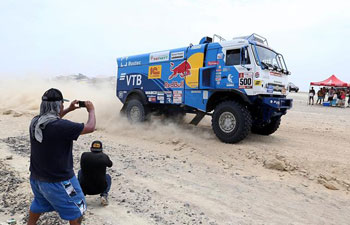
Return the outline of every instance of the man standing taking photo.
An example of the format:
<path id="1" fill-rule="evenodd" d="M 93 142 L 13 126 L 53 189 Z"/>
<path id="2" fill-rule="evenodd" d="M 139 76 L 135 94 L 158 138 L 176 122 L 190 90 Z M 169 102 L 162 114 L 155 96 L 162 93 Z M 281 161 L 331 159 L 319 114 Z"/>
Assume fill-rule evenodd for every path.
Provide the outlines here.
<path id="1" fill-rule="evenodd" d="M 71 225 L 80 225 L 81 223 L 83 214 L 86 210 L 86 205 L 85 198 L 78 181 L 73 170 L 73 158 L 72 154 L 73 140 L 77 140 L 80 135 L 90 133 L 95 130 L 96 121 L 94 108 L 93 104 L 89 101 L 84 102 L 88 113 L 88 120 L 86 124 L 80 123 L 76 123 L 62 119 L 66 114 L 78 108 L 78 101 L 74 100 L 67 109 L 64 110 L 63 101 L 67 101 L 59 90 L 52 88 L 44 93 L 40 107 L 40 114 L 32 119 L 30 126 L 30 139 L 31 145 L 30 168 L 30 183 L 34 196 L 29 213 L 28 225 L 35 225 L 41 214 L 45 212 L 57 211 L 61 218 L 69 221 Z"/>

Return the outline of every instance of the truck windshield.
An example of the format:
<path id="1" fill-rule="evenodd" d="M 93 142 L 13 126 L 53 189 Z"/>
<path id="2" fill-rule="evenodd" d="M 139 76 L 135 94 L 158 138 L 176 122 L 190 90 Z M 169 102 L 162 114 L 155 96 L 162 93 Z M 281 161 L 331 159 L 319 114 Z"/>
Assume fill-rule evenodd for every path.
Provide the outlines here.
<path id="1" fill-rule="evenodd" d="M 255 49 L 254 47 L 252 48 L 257 50 L 255 51 L 254 51 L 257 64 L 259 65 L 259 60 L 256 58 L 259 58 L 262 65 L 270 69 L 281 71 L 283 72 L 288 70 L 287 69 L 282 55 L 275 52 L 265 47 L 259 46 L 257 44 Z"/>

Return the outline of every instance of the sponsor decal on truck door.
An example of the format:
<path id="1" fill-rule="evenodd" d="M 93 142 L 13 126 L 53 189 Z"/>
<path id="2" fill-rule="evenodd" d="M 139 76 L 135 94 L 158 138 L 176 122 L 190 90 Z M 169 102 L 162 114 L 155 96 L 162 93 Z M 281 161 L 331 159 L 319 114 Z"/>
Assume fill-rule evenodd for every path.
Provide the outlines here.
<path id="1" fill-rule="evenodd" d="M 161 75 L 162 67 L 161 65 L 158 65 L 154 66 L 150 66 L 149 68 L 148 79 L 161 79 Z"/>

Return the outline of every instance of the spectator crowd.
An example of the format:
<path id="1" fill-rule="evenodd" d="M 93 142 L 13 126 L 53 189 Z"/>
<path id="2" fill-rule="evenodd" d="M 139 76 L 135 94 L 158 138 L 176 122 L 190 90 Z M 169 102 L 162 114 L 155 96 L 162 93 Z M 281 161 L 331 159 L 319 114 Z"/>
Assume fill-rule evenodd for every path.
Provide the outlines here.
<path id="1" fill-rule="evenodd" d="M 317 92 L 317 99 L 315 104 L 324 104 L 322 103 L 327 102 L 330 104 L 326 104 L 330 106 L 346 107 L 346 98 L 348 97 L 347 103 L 347 107 L 350 107 L 350 88 L 340 88 L 330 87 L 332 88 L 321 87 Z M 316 93 L 313 87 L 309 90 L 309 100 L 308 104 L 310 105 L 314 105 L 314 98 L 316 95 Z"/>

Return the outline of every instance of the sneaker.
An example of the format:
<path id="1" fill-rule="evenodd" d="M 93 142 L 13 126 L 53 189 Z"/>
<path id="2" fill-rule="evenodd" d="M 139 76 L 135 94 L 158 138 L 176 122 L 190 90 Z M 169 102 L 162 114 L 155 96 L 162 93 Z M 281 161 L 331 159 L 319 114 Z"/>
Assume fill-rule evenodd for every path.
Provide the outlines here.
<path id="1" fill-rule="evenodd" d="M 101 205 L 103 206 L 107 206 L 109 204 L 107 196 L 101 196 Z"/>

